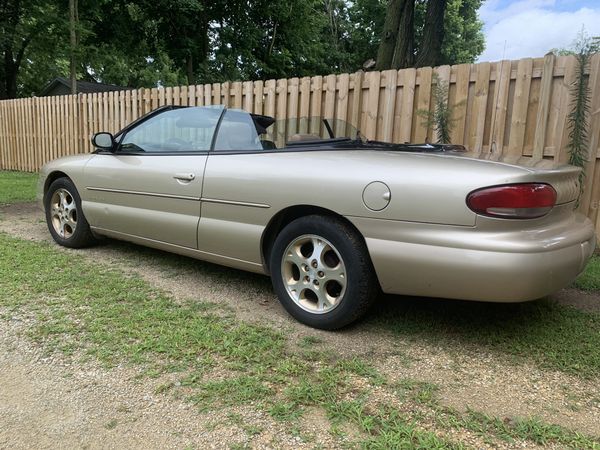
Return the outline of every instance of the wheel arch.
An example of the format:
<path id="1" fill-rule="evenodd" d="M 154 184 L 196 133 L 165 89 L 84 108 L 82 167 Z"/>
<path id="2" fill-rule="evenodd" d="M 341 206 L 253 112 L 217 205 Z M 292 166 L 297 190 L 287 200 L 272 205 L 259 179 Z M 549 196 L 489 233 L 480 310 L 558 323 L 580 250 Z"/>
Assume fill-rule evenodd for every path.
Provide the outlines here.
<path id="1" fill-rule="evenodd" d="M 336 218 L 344 223 L 354 230 L 359 237 L 364 241 L 364 237 L 352 222 L 345 217 L 329 209 L 312 205 L 304 204 L 287 207 L 281 210 L 274 215 L 266 226 L 261 238 L 261 255 L 266 274 L 270 273 L 269 263 L 270 259 L 270 254 L 277 235 L 290 223 L 298 218 L 310 215 L 319 215 L 332 217 Z"/>
<path id="2" fill-rule="evenodd" d="M 55 181 L 60 178 L 67 178 L 72 181 L 71 177 L 69 177 L 69 175 L 64 172 L 59 170 L 55 170 L 48 174 L 44 183 L 43 194 L 45 199 L 45 197 L 51 184 Z"/>

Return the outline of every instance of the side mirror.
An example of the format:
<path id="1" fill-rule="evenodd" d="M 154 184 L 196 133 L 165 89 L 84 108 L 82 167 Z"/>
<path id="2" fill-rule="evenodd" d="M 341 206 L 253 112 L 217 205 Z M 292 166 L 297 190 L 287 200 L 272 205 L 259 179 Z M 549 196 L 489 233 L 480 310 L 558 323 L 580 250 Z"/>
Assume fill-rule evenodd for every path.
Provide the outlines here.
<path id="1" fill-rule="evenodd" d="M 112 134 L 107 132 L 101 132 L 94 134 L 91 140 L 93 146 L 102 150 L 112 151 L 114 147 L 114 142 L 115 144 L 114 138 Z"/>

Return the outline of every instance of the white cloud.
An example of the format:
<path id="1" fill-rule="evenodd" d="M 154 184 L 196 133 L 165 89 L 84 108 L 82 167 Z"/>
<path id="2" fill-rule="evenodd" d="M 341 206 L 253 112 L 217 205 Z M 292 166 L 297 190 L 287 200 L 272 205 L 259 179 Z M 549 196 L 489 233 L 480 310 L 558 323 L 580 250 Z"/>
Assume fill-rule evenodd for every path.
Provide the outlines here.
<path id="1" fill-rule="evenodd" d="M 550 8 L 555 5 L 555 0 L 529 0 L 515 2 L 500 10 L 500 0 L 490 0 L 485 2 L 480 11 L 480 16 L 485 25 L 484 30 L 486 37 L 486 48 L 478 61 L 494 61 L 502 59 L 518 59 L 526 57 L 537 57 L 542 56 L 553 48 L 569 47 L 583 25 L 590 36 L 600 36 L 600 8 L 584 8 L 574 11 L 554 11 Z"/>

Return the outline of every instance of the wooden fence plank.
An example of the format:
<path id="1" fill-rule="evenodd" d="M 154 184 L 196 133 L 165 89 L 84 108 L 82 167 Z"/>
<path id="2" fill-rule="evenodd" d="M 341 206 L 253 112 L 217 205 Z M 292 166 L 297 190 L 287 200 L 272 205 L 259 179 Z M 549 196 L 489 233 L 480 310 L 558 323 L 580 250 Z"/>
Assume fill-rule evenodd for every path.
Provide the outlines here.
<path id="1" fill-rule="evenodd" d="M 576 78 L 576 58 L 570 57 L 566 62 L 562 81 L 559 85 L 559 97 L 558 104 L 559 112 L 557 113 L 556 132 L 554 138 L 554 160 L 565 164 L 569 158 L 567 149 L 568 135 L 569 133 L 567 117 L 570 110 L 571 102 L 571 86 Z"/>
<path id="2" fill-rule="evenodd" d="M 494 91 L 493 106 L 491 122 L 490 152 L 494 158 L 498 158 L 504 153 L 504 138 L 506 126 L 506 121 L 508 109 L 508 105 L 509 89 L 511 73 L 511 62 L 505 60 L 497 63 L 496 70 L 496 78 Z"/>
<path id="3" fill-rule="evenodd" d="M 212 92 L 212 104 L 215 105 L 222 105 L 223 103 L 223 94 L 221 90 L 223 84 L 219 83 L 213 83 L 211 88 Z"/>
<path id="4" fill-rule="evenodd" d="M 434 68 L 434 73 L 436 76 L 438 83 L 444 83 L 449 86 L 451 74 L 451 66 L 446 65 Z M 441 138 L 436 130 L 431 130 L 431 140 L 435 142 L 440 142 Z M 446 103 L 448 103 L 449 99 L 448 97 L 442 100 Z M 432 107 L 435 113 L 436 106 L 435 103 Z"/>
<path id="5" fill-rule="evenodd" d="M 264 114 L 270 116 L 274 116 L 275 112 L 276 86 L 276 80 L 267 80 L 265 84 L 265 97 Z"/>
<path id="6" fill-rule="evenodd" d="M 242 108 L 242 83 L 240 82 L 234 82 L 232 84 L 233 108 L 240 109 Z"/>
<path id="7" fill-rule="evenodd" d="M 507 155 L 511 160 L 515 160 L 521 157 L 523 153 L 525 138 L 526 124 L 529 94 L 531 83 L 533 65 L 533 61 L 530 57 L 519 61 L 518 65 L 513 107 L 512 111 L 508 150 Z"/>
<path id="8" fill-rule="evenodd" d="M 415 96 L 417 74 L 417 70 L 413 68 L 408 68 L 399 71 L 398 77 L 402 86 L 402 91 L 401 104 L 399 110 L 393 117 L 399 117 L 399 121 L 395 123 L 394 137 L 394 141 L 399 143 L 410 142 L 413 125 L 413 120 L 418 120 L 418 118 L 413 118 L 413 112 Z"/>
<path id="9" fill-rule="evenodd" d="M 465 133 L 470 79 L 471 64 L 463 64 L 455 66 L 456 74 L 456 92 L 454 98 L 451 135 L 451 139 L 452 143 L 461 144 L 465 144 Z"/>
<path id="10" fill-rule="evenodd" d="M 398 73 L 398 70 L 387 70 L 382 72 L 382 83 L 384 87 L 383 105 L 381 107 L 381 113 L 383 118 L 382 125 L 382 140 L 390 142 L 393 140 L 394 120 L 394 115 L 396 104 L 396 97 Z"/>
<path id="11" fill-rule="evenodd" d="M 324 112 L 323 114 L 324 118 L 331 119 L 335 118 L 335 108 L 336 86 L 336 75 L 328 75 L 325 79 L 325 90 L 325 97 Z"/>
<path id="12" fill-rule="evenodd" d="M 172 105 L 177 105 L 178 107 L 181 103 L 180 87 L 178 86 L 174 86 L 172 92 Z"/>
<path id="13" fill-rule="evenodd" d="M 212 105 L 212 95 L 211 88 L 212 88 L 211 84 L 205 84 L 204 87 L 204 104 L 205 106 Z"/>
<path id="14" fill-rule="evenodd" d="M 198 106 L 203 106 L 204 104 L 204 89 L 203 85 L 197 85 L 195 86 L 196 104 Z"/>
<path id="15" fill-rule="evenodd" d="M 220 87 L 220 104 L 221 104 L 227 107 L 230 105 L 230 87 L 231 87 L 229 82 L 224 82 Z"/>
<path id="16" fill-rule="evenodd" d="M 320 135 L 321 121 L 315 119 L 321 116 L 322 98 L 323 76 L 316 76 L 311 78 L 311 108 L 309 130 L 310 133 L 316 135 Z"/>
<path id="17" fill-rule="evenodd" d="M 548 118 L 551 98 L 552 82 L 554 77 L 553 70 L 555 61 L 555 57 L 553 53 L 548 53 L 544 58 L 544 64 L 541 85 L 540 98 L 538 110 L 534 137 L 533 152 L 532 156 L 534 160 L 541 160 L 543 157 L 545 144 L 546 130 L 548 122 Z"/>
<path id="18" fill-rule="evenodd" d="M 379 95 L 381 80 L 381 72 L 374 71 L 372 72 L 368 72 L 368 95 L 366 109 L 365 136 L 369 139 L 377 139 L 377 123 L 379 108 Z"/>
<path id="19" fill-rule="evenodd" d="M 40 97 L 33 99 L 34 115 L 34 148 L 32 149 L 33 153 L 34 165 L 33 170 L 37 172 L 43 163 L 43 158 L 45 154 L 43 135 L 43 120 L 42 111 L 43 109 Z M 81 127 L 79 127 L 80 131 Z"/>
<path id="20" fill-rule="evenodd" d="M 57 157 L 61 157 L 66 155 L 67 139 L 67 126 L 66 119 L 67 115 L 66 106 L 66 96 L 59 96 L 59 113 L 58 122 L 59 134 L 60 138 Z M 107 121 L 109 116 L 108 111 L 109 105 L 107 101 L 106 106 L 106 113 Z"/>
<path id="21" fill-rule="evenodd" d="M 254 81 L 254 99 L 253 112 L 256 114 L 263 114 L 264 94 L 264 86 L 262 80 Z"/>
<path id="22" fill-rule="evenodd" d="M 299 133 L 304 134 L 308 133 L 308 121 L 310 114 L 311 81 L 310 77 L 303 77 L 300 82 L 300 118 L 298 130 Z"/>
<path id="23" fill-rule="evenodd" d="M 473 107 L 471 113 L 470 123 L 468 127 L 468 136 L 467 149 L 481 155 L 483 148 L 483 142 L 485 130 L 485 122 L 487 110 L 487 106 L 489 91 L 491 67 L 490 63 L 481 63 L 476 65 L 475 97 L 473 101 Z"/>
<path id="24" fill-rule="evenodd" d="M 11 159 L 10 155 L 10 151 L 12 147 L 10 142 L 9 125 L 9 120 L 8 115 L 10 110 L 9 101 L 0 102 L 0 144 L 1 164 L 0 169 L 6 170 L 10 168 Z"/>
<path id="25" fill-rule="evenodd" d="M 287 131 L 289 137 L 298 132 L 298 111 L 299 89 L 299 78 L 293 78 L 289 80 L 288 90 L 289 94 L 288 107 L 286 115 L 288 119 L 288 129 Z"/>
<path id="26" fill-rule="evenodd" d="M 335 131 L 337 135 L 346 135 L 350 130 L 345 129 L 348 114 L 349 86 L 350 78 L 349 74 L 340 74 L 338 77 L 337 101 L 336 108 L 336 119 L 338 119 L 335 124 L 336 127 Z"/>
<path id="27" fill-rule="evenodd" d="M 9 152 L 12 147 L 9 141 L 9 131 L 8 129 L 9 125 L 8 112 L 10 111 L 9 107 L 9 103 L 5 101 L 6 102 L 0 102 L 0 149 L 1 163 L 0 169 L 4 170 L 9 169 L 10 162 L 11 160 Z"/>
<path id="28" fill-rule="evenodd" d="M 417 69 L 417 79 L 419 80 L 418 87 L 419 85 L 417 104 L 417 109 L 413 121 L 415 125 L 414 130 L 414 142 L 421 143 L 425 142 L 427 138 L 428 130 L 425 119 L 419 113 L 429 111 L 431 107 L 430 103 L 431 99 L 431 95 L 433 71 L 432 67 L 425 67 Z"/>
<path id="29" fill-rule="evenodd" d="M 254 102 L 253 95 L 254 87 L 252 81 L 247 81 L 243 83 L 243 108 L 248 112 L 253 112 L 253 107 Z"/>
<path id="30" fill-rule="evenodd" d="M 188 106 L 188 87 L 186 86 L 181 86 L 180 89 L 180 104 L 184 106 Z"/>
<path id="31" fill-rule="evenodd" d="M 196 92 L 196 87 L 195 85 L 192 85 L 188 86 L 188 95 L 187 102 L 188 106 L 197 106 L 196 103 L 196 95 L 195 90 Z"/>
<path id="32" fill-rule="evenodd" d="M 276 106 L 275 117 L 277 121 L 275 125 L 275 131 L 277 134 L 276 143 L 278 147 L 283 146 L 287 140 L 286 131 L 287 103 L 287 79 L 278 79 L 276 86 Z"/>
<path id="33" fill-rule="evenodd" d="M 10 146 L 7 141 L 8 132 L 7 132 L 6 128 L 8 124 L 8 119 L 6 115 L 8 108 L 7 102 L 0 102 L 0 169 L 6 169 L 9 161 L 9 158 L 7 154 L 10 148 Z"/>

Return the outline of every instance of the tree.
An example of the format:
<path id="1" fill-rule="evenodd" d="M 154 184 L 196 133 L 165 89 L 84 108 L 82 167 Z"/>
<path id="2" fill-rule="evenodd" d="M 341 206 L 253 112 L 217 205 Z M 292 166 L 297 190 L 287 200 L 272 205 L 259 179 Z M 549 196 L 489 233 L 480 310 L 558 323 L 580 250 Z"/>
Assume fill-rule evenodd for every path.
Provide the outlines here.
<path id="1" fill-rule="evenodd" d="M 377 54 L 377 69 L 382 69 L 410 67 L 415 65 L 416 59 L 421 58 L 419 66 L 427 62 L 435 65 L 444 64 L 472 63 L 484 49 L 483 23 L 478 19 L 477 13 L 483 0 L 404 0 L 402 11 L 398 8 L 399 0 L 390 0 L 386 6 L 383 0 L 357 0 L 348 14 L 356 25 L 351 37 L 353 51 L 357 53 L 357 60 L 363 61 Z M 394 28 L 397 21 L 395 36 L 387 32 L 390 28 Z M 391 40 L 395 40 L 394 49 L 390 50 L 392 46 Z M 383 25 L 387 20 L 388 28 Z M 385 30 L 378 33 L 373 30 Z M 390 60 L 389 53 L 394 52 Z"/>
<path id="2" fill-rule="evenodd" d="M 482 0 L 448 0 L 446 10 L 444 17 L 444 38 L 442 46 L 442 59 L 439 64 L 452 64 L 473 63 L 485 48 L 485 39 L 482 31 L 483 23 L 478 17 L 477 13 L 482 4 Z"/>
<path id="3" fill-rule="evenodd" d="M 57 13 L 57 8 L 54 2 L 43 0 L 0 0 L 0 51 L 2 59 L 0 63 L 0 99 L 15 98 L 18 93 L 18 78 L 22 66 L 26 61 L 26 55 L 33 44 L 50 44 L 54 35 L 53 29 L 62 22 Z"/>
<path id="4" fill-rule="evenodd" d="M 218 0 L 0 0 L 0 98 L 35 95 L 49 81 L 57 76 L 136 87 L 146 87 L 215 82 L 240 79 L 277 78 L 355 71 L 380 51 L 384 56 L 378 59 L 379 68 L 397 68 L 413 66 L 417 58 L 423 58 L 423 41 L 429 37 L 428 7 L 432 1 L 447 3 L 444 16 L 444 38 L 441 43 L 441 62 L 446 63 L 471 62 L 484 48 L 477 12 L 482 0 L 389 0 L 352 0 Z M 72 22 L 70 4 L 75 7 Z M 75 40 L 71 42 L 71 31 L 75 32 Z"/>
<path id="5" fill-rule="evenodd" d="M 441 63 L 442 59 L 442 46 L 444 38 L 444 16 L 447 4 L 447 0 L 428 0 L 422 39 L 416 62 L 416 67 L 431 66 L 435 66 Z"/>
<path id="6" fill-rule="evenodd" d="M 384 23 L 376 59 L 376 70 L 382 70 L 391 68 L 394 57 L 394 53 L 396 48 L 396 42 L 400 37 L 398 32 L 404 9 L 404 5 L 407 0 L 390 0 L 388 4 Z"/>
<path id="7" fill-rule="evenodd" d="M 394 69 L 398 69 L 410 67 L 414 65 L 415 56 L 414 39 L 415 41 L 414 30 L 414 20 L 415 0 L 406 0 L 404 5 L 398 30 L 398 35 L 391 67 Z"/>
<path id="8" fill-rule="evenodd" d="M 78 0 L 69 0 L 70 43 L 70 74 L 71 94 L 77 94 L 77 71 L 76 66 L 77 62 L 76 58 L 76 54 L 78 47 Z"/>

